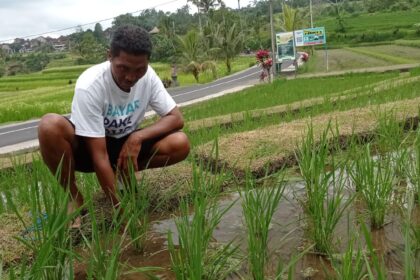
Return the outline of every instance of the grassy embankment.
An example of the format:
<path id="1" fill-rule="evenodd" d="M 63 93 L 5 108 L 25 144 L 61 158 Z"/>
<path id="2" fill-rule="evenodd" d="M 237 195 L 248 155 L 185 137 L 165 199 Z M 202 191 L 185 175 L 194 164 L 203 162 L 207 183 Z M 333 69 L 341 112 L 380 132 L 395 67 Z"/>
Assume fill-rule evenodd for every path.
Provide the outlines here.
<path id="1" fill-rule="evenodd" d="M 410 46 L 393 44 L 381 45 L 361 47 L 347 47 L 339 49 L 334 49 L 328 50 L 328 61 L 329 71 L 337 71 L 367 68 L 376 67 L 384 67 L 392 65 L 405 64 L 413 64 L 420 63 L 420 52 L 418 48 L 414 46 Z M 326 72 L 326 54 L 325 50 L 316 50 L 310 58 L 308 62 L 299 69 L 299 73 L 313 73 Z"/>
<path id="2" fill-rule="evenodd" d="M 414 24 L 419 24 L 420 10 L 412 10 L 410 11 L 386 12 L 370 13 L 354 15 L 347 15 L 343 17 L 345 32 L 337 31 L 338 27 L 336 18 L 322 18 L 315 19 L 315 26 L 325 26 L 327 33 L 327 41 L 330 47 L 349 46 L 356 44 L 377 44 L 381 42 L 390 42 L 401 39 L 410 40 L 415 40 L 420 38 L 420 32 L 419 27 Z"/>

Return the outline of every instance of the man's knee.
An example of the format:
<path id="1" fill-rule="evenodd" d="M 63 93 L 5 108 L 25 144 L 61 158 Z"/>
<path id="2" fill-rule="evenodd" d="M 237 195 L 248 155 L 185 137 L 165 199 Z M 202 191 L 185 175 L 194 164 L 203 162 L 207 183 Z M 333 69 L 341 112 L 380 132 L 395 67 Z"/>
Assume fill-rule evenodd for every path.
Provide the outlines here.
<path id="1" fill-rule="evenodd" d="M 52 143 L 60 144 L 56 141 L 64 140 L 68 141 L 72 141 L 71 138 L 71 133 L 72 135 L 71 128 L 72 128 L 69 122 L 62 116 L 57 114 L 49 113 L 42 117 L 38 126 L 38 135 L 40 146 L 47 142 Z"/>
<path id="2" fill-rule="evenodd" d="M 190 149 L 190 144 L 189 140 L 187 136 L 184 132 L 177 132 L 172 135 L 173 137 L 171 140 L 171 144 L 173 152 L 177 154 L 179 158 L 177 159 L 182 160 L 183 160 L 188 156 Z"/>
<path id="3" fill-rule="evenodd" d="M 55 114 L 49 113 L 45 115 L 41 118 L 41 119 L 38 126 L 38 136 L 41 137 L 45 136 L 49 136 L 52 134 L 59 132 L 60 128 L 59 129 L 62 116 Z"/>

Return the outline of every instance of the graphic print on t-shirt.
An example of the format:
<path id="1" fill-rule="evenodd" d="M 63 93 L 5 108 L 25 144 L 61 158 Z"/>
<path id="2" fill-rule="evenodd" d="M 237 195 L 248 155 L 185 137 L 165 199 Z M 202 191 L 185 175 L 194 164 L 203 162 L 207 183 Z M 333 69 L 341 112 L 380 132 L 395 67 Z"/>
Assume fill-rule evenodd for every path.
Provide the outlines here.
<path id="1" fill-rule="evenodd" d="M 132 122 L 132 117 L 135 111 L 140 108 L 140 100 L 135 100 L 125 104 L 120 104 L 116 105 L 112 104 L 108 104 L 106 115 L 104 118 L 104 125 L 107 136 L 111 136 L 123 135 L 128 132 L 130 132 L 136 128 L 132 127 L 137 124 Z"/>

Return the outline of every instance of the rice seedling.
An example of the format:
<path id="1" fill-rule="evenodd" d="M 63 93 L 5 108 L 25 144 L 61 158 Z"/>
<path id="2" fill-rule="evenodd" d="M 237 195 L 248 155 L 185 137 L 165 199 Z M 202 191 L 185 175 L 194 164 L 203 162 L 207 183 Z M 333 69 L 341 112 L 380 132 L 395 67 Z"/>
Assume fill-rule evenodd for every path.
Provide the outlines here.
<path id="1" fill-rule="evenodd" d="M 415 201 L 420 205 L 420 131 L 417 131 L 416 138 L 412 147 L 412 151 L 407 151 L 406 154 L 407 156 L 405 161 L 403 164 L 405 173 L 408 178 L 410 183 L 411 183 L 414 190 Z"/>
<path id="2" fill-rule="evenodd" d="M 404 129 L 396 120 L 395 112 L 385 112 L 380 115 L 378 119 L 378 123 L 376 133 L 377 137 L 376 142 L 379 148 L 380 152 L 385 153 L 392 151 L 396 151 L 400 148 L 402 141 L 404 138 Z"/>
<path id="3" fill-rule="evenodd" d="M 124 183 L 121 203 L 121 207 L 125 212 L 130 213 L 131 223 L 128 224 L 128 232 L 132 240 L 132 243 L 136 249 L 141 252 L 144 248 L 145 242 L 147 239 L 147 234 L 150 224 L 149 212 L 150 208 L 149 188 L 144 177 L 138 182 L 135 173 L 132 163 L 130 165 L 128 177 L 124 179 Z"/>
<path id="4" fill-rule="evenodd" d="M 261 187 L 257 188 L 254 180 L 248 172 L 246 177 L 245 186 L 245 191 L 239 192 L 242 199 L 242 206 L 244 219 L 247 230 L 248 258 L 248 268 L 253 279 L 265 279 L 265 266 L 268 260 L 268 235 L 273 215 L 282 197 L 285 188 L 284 175 L 280 175 L 279 179 L 275 186 L 271 187 Z"/>
<path id="5" fill-rule="evenodd" d="M 289 262 L 285 264 L 281 260 L 278 262 L 274 279 L 278 280 L 279 279 L 284 279 L 291 280 L 296 279 L 295 274 L 295 266 L 298 261 L 305 255 L 313 249 L 313 245 L 309 246 L 305 249 L 297 254 L 293 255 L 289 261 Z"/>
<path id="6" fill-rule="evenodd" d="M 367 274 L 363 251 L 359 248 L 355 248 L 355 245 L 359 246 L 358 242 L 359 237 L 356 233 L 349 241 L 347 245 L 346 251 L 342 254 L 335 254 L 331 255 L 331 263 L 335 273 L 334 279 L 347 280 L 361 280 L 366 278 Z"/>
<path id="7" fill-rule="evenodd" d="M 121 274 L 121 270 L 122 266 L 119 261 L 120 254 L 124 248 L 124 243 L 128 234 L 128 229 L 133 220 L 129 217 L 130 213 L 126 211 L 122 215 L 119 210 L 112 211 L 112 222 L 111 226 L 106 225 L 105 219 L 98 219 L 95 214 L 92 199 L 87 199 L 87 205 L 91 222 L 91 236 L 87 236 L 82 232 L 81 232 L 84 244 L 88 250 L 87 253 L 87 272 L 88 279 L 117 279 Z"/>
<path id="8" fill-rule="evenodd" d="M 27 203 L 29 207 L 32 218 L 32 226 L 26 225 L 18 208 L 9 192 L 7 192 L 7 202 L 9 207 L 19 218 L 26 229 L 19 238 L 29 250 L 33 251 L 34 259 L 27 273 L 33 279 L 65 279 L 68 275 L 72 273 L 72 260 L 75 256 L 71 246 L 71 238 L 69 232 L 69 222 L 78 214 L 68 215 L 67 210 L 68 195 L 59 184 L 56 178 L 60 178 L 58 173 L 55 179 L 46 170 L 39 167 L 37 163 L 34 163 L 34 173 L 31 185 L 26 190 L 31 198 Z"/>
<path id="9" fill-rule="evenodd" d="M 393 185 L 395 175 L 392 164 L 392 161 L 389 156 L 378 157 L 377 161 L 371 155 L 371 151 L 370 144 L 367 144 L 360 156 L 351 164 L 349 164 L 348 171 L 357 191 L 359 191 L 363 199 L 366 203 L 370 218 L 372 228 L 381 228 L 385 222 L 385 217 L 392 201 Z"/>
<path id="10" fill-rule="evenodd" d="M 407 190 L 406 195 L 406 199 L 405 208 L 403 212 L 404 219 L 402 223 L 403 230 L 404 248 L 404 269 L 405 279 L 409 280 L 416 279 L 416 268 L 415 270 L 417 258 L 416 253 L 419 248 L 416 248 L 415 240 L 415 236 L 412 235 L 412 230 L 415 230 L 415 226 L 413 227 L 412 221 L 412 217 L 414 206 L 415 206 L 414 201 L 414 194 L 412 190 Z"/>
<path id="11" fill-rule="evenodd" d="M 201 165 L 193 168 L 192 192 L 191 196 L 192 206 L 192 218 L 187 199 L 182 199 L 180 205 L 181 216 L 176 218 L 176 226 L 178 233 L 178 248 L 175 247 L 172 232 L 168 232 L 168 243 L 171 259 L 172 268 L 175 273 L 177 279 L 224 279 L 236 267 L 225 267 L 229 263 L 228 259 L 237 253 L 238 247 L 230 243 L 224 246 L 220 254 L 216 254 L 214 258 L 208 258 L 208 251 L 212 236 L 214 230 L 219 223 L 222 217 L 231 207 L 233 203 L 224 208 L 219 208 L 215 199 L 215 194 L 218 193 L 222 182 L 221 176 L 210 177 L 203 172 L 203 168 Z"/>
<path id="12" fill-rule="evenodd" d="M 19 280 L 24 280 L 31 279 L 29 274 L 28 273 L 28 268 L 29 266 L 26 259 L 25 259 L 16 267 L 10 267 L 8 270 L 8 276 L 6 276 L 6 274 L 3 270 L 3 273 L 0 273 L 0 279 L 14 280 L 21 279 Z M 17 272 L 15 271 L 19 268 L 21 269 L 17 271 Z M 67 279 L 71 279 L 73 278 L 69 278 Z M 71 273 L 70 276 L 72 276 Z M 1 266 L 0 268 L 1 270 Z"/>
<path id="13" fill-rule="evenodd" d="M 372 238 L 371 234 L 367 228 L 364 222 L 360 222 L 364 238 L 366 243 L 367 249 L 368 254 L 364 254 L 364 260 L 365 260 L 368 277 L 368 279 L 373 280 L 384 280 L 388 279 L 387 277 L 388 273 L 383 258 L 383 256 L 379 257 L 377 252 L 373 245 Z M 370 258 L 367 257 L 370 256 Z"/>
<path id="14" fill-rule="evenodd" d="M 311 124 L 296 154 L 301 175 L 305 182 L 306 198 L 300 201 L 307 216 L 309 230 L 311 239 L 315 242 L 315 251 L 322 253 L 327 253 L 331 251 L 333 247 L 333 242 L 332 242 L 334 230 L 338 222 L 341 218 L 345 210 L 350 204 L 354 197 L 345 198 L 344 190 L 345 186 L 343 172 L 339 167 L 339 174 L 336 174 L 337 166 L 332 155 L 331 163 L 327 162 L 329 151 L 333 146 L 328 141 L 327 136 L 331 128 L 331 124 L 323 131 L 318 142 L 316 142 L 316 137 L 314 134 L 314 129 Z M 333 192 L 329 192 L 330 188 L 332 188 Z"/>

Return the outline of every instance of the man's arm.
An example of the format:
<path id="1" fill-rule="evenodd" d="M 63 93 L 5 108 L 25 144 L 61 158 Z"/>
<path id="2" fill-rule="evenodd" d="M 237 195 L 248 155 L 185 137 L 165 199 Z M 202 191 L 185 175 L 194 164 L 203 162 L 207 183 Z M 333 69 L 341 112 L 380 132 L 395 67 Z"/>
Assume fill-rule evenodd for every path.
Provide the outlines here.
<path id="1" fill-rule="evenodd" d="M 137 158 L 141 148 L 141 145 L 143 141 L 151 139 L 168 134 L 172 132 L 177 131 L 183 128 L 184 123 L 182 114 L 177 106 L 166 115 L 161 118 L 153 124 L 130 135 L 130 136 L 125 143 L 121 151 L 119 156 L 117 165 L 120 169 L 124 170 L 128 170 L 128 163 L 132 161 L 135 171 L 138 171 Z"/>
<path id="2" fill-rule="evenodd" d="M 85 137 L 84 139 L 88 150 L 92 159 L 93 167 L 96 174 L 101 187 L 106 195 L 111 199 L 111 201 L 115 207 L 119 206 L 119 202 L 116 196 L 115 189 L 115 175 L 108 158 L 108 155 L 106 147 L 106 141 L 104 137 L 98 138 Z"/>

